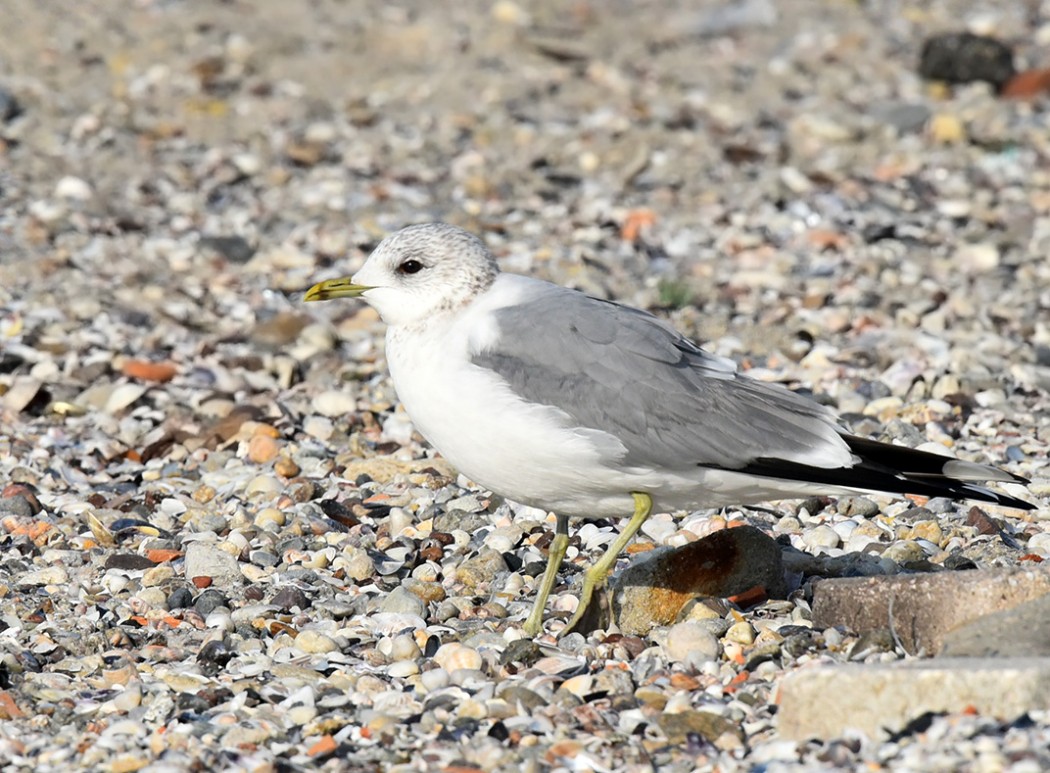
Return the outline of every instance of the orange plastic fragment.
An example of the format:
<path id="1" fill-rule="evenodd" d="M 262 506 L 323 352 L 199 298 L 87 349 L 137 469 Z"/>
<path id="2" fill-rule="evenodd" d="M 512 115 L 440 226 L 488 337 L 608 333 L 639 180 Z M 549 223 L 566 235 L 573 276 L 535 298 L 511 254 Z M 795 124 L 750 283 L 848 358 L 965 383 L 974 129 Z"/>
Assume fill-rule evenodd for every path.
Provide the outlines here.
<path id="1" fill-rule="evenodd" d="M 728 597 L 729 600 L 741 607 L 745 608 L 757 605 L 767 599 L 767 593 L 766 588 L 762 585 L 758 585 L 751 589 L 740 594 Z"/>
<path id="2" fill-rule="evenodd" d="M 145 381 L 166 382 L 171 380 L 177 373 L 177 369 L 173 362 L 153 362 L 142 360 L 126 360 L 122 366 L 122 371 L 127 377 Z"/>
<path id="3" fill-rule="evenodd" d="M 621 238 L 626 241 L 633 242 L 637 240 L 643 227 L 652 225 L 657 222 L 657 217 L 656 213 L 648 209 L 638 209 L 630 211 L 627 215 L 621 228 Z"/>
<path id="4" fill-rule="evenodd" d="M 0 691 L 0 719 L 4 719 L 8 720 L 21 718 L 25 713 L 21 711 L 8 691 Z"/>
<path id="5" fill-rule="evenodd" d="M 307 750 L 307 754 L 311 757 L 317 757 L 333 753 L 339 747 L 331 734 L 325 734 Z"/>
<path id="6" fill-rule="evenodd" d="M 182 555 L 181 551 L 173 549 L 166 549 L 156 548 L 147 550 L 145 556 L 151 561 L 158 564 L 177 559 Z"/>

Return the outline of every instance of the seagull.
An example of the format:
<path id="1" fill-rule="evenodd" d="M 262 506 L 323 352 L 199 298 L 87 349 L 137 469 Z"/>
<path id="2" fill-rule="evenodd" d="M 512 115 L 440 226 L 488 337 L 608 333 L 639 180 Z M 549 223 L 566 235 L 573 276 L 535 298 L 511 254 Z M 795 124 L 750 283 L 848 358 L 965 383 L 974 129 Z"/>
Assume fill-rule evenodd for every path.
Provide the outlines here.
<path id="1" fill-rule="evenodd" d="M 1026 510 L 1034 505 L 978 484 L 986 482 L 1027 483 L 1026 479 L 994 467 L 880 442 L 850 434 L 827 408 L 786 388 L 749 378 L 730 360 L 710 354 L 650 313 L 530 277 L 500 272 L 494 256 L 477 236 L 449 224 L 430 223 L 407 227 L 383 239 L 354 277 L 322 281 L 305 292 L 304 301 L 359 297 L 375 308 L 386 325 L 386 359 L 396 392 L 416 428 L 454 467 L 477 483 L 513 501 L 552 511 L 556 517 L 555 535 L 533 609 L 523 627 L 530 637 L 542 632 L 544 610 L 568 546 L 569 518 L 630 518 L 616 540 L 585 573 L 579 606 L 561 634 L 576 627 L 596 588 L 603 586 L 620 553 L 652 513 L 751 504 L 776 499 L 877 492 L 984 501 Z"/>

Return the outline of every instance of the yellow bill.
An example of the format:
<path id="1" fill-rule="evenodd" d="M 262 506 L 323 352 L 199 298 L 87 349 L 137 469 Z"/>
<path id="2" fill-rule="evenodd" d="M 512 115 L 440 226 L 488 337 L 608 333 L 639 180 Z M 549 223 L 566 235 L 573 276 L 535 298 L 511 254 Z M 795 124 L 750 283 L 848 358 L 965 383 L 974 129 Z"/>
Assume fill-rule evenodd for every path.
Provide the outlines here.
<path id="1" fill-rule="evenodd" d="M 340 278 L 320 282 L 311 287 L 305 294 L 303 300 L 308 302 L 313 301 L 321 301 L 346 297 L 358 297 L 367 291 L 374 288 L 369 286 L 354 284 L 350 278 Z"/>

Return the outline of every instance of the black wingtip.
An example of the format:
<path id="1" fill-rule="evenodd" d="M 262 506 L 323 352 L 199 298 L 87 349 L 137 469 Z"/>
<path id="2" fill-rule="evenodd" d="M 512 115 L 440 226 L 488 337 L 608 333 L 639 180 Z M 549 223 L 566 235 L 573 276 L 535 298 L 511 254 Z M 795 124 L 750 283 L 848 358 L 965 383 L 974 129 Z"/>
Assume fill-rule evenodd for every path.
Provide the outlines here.
<path id="1" fill-rule="evenodd" d="M 1025 478 L 996 468 L 972 463 L 964 463 L 966 476 L 954 476 L 945 473 L 953 460 L 944 456 L 849 435 L 843 435 L 846 442 L 860 461 L 853 466 L 827 469 L 774 458 L 762 458 L 754 460 L 740 471 L 763 476 L 857 490 L 916 495 L 985 502 L 1026 511 L 1036 509 L 1036 505 L 1013 496 L 978 485 L 978 481 L 1028 483 Z M 988 477 L 980 477 L 983 471 Z"/>

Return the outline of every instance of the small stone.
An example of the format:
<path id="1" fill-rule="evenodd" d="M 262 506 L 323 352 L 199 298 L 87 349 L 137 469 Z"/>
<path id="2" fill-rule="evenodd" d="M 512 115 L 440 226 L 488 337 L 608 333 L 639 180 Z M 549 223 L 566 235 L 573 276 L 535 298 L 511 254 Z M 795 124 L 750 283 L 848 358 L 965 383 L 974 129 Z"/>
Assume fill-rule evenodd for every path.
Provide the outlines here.
<path id="1" fill-rule="evenodd" d="M 1032 553 L 1042 556 L 1045 558 L 1050 558 L 1050 532 L 1042 532 L 1031 537 L 1026 546 L 1027 550 Z"/>
<path id="2" fill-rule="evenodd" d="M 171 565 L 154 566 L 146 570 L 143 574 L 141 582 L 144 588 L 149 588 L 159 586 L 165 583 L 174 577 L 175 571 Z"/>
<path id="3" fill-rule="evenodd" d="M 247 263 L 255 253 L 255 248 L 242 237 L 238 236 L 207 236 L 202 238 L 199 243 L 201 248 L 213 250 L 231 263 L 240 264 Z"/>
<path id="4" fill-rule="evenodd" d="M 961 271 L 980 273 L 991 271 L 997 268 L 1000 264 L 1000 250 L 996 244 L 986 242 L 963 245 L 956 250 L 953 260 Z"/>
<path id="5" fill-rule="evenodd" d="M 301 469 L 297 463 L 292 459 L 286 456 L 281 456 L 275 461 L 274 470 L 280 476 L 286 478 L 294 478 L 300 474 Z"/>
<path id="6" fill-rule="evenodd" d="M 420 668 L 418 664 L 411 660 L 404 660 L 395 662 L 389 665 L 387 669 L 387 674 L 393 678 L 405 678 L 416 675 L 420 673 Z"/>
<path id="7" fill-rule="evenodd" d="M 254 464 L 266 464 L 274 460 L 279 452 L 279 445 L 276 439 L 266 434 L 260 434 L 252 437 L 249 442 L 248 451 L 248 457 Z"/>
<path id="8" fill-rule="evenodd" d="M 228 601 L 223 592 L 218 589 L 208 589 L 201 593 L 194 602 L 193 607 L 200 615 L 206 617 L 216 610 L 225 607 Z"/>
<path id="9" fill-rule="evenodd" d="M 399 585 L 390 591 L 382 601 L 379 607 L 379 612 L 425 616 L 426 606 L 419 597 Z"/>
<path id="10" fill-rule="evenodd" d="M 476 557 L 464 561 L 456 570 L 456 577 L 471 590 L 476 590 L 484 584 L 490 583 L 498 573 L 507 571 L 508 567 L 502 554 L 489 548 L 480 550 Z"/>
<path id="11" fill-rule="evenodd" d="M 338 651 L 340 647 L 335 640 L 328 636 L 318 631 L 311 629 L 306 629 L 299 632 L 295 639 L 295 647 L 306 653 L 315 654 Z"/>
<path id="12" fill-rule="evenodd" d="M 933 116 L 930 121 L 928 130 L 931 138 L 935 141 L 942 144 L 956 144 L 964 142 L 967 138 L 966 128 L 958 116 L 947 113 L 942 113 Z"/>
<path id="13" fill-rule="evenodd" d="M 318 414 L 330 418 L 336 418 L 350 415 L 357 410 L 356 398 L 346 392 L 331 390 L 318 394 L 313 401 L 313 408 Z"/>
<path id="14" fill-rule="evenodd" d="M 818 550 L 838 547 L 840 543 L 840 536 L 833 528 L 825 524 L 822 524 L 802 533 L 802 540 L 805 545 L 811 549 Z"/>
<path id="15" fill-rule="evenodd" d="M 177 373 L 177 366 L 171 362 L 157 362 L 130 359 L 124 361 L 121 366 L 121 371 L 128 377 L 143 381 L 149 381 L 164 383 L 172 380 Z"/>
<path id="16" fill-rule="evenodd" d="M 31 518 L 34 514 L 33 506 L 28 498 L 22 495 L 12 495 L 0 498 L 0 514 L 7 514 L 27 518 Z"/>
<path id="17" fill-rule="evenodd" d="M 413 660 L 422 656 L 422 653 L 416 640 L 412 635 L 406 634 L 401 634 L 393 637 L 390 643 L 390 656 L 392 660 Z"/>
<path id="18" fill-rule="evenodd" d="M 93 193 L 91 186 L 81 178 L 70 176 L 65 176 L 60 179 L 56 185 L 54 190 L 54 194 L 57 198 L 80 201 L 87 201 L 92 197 Z"/>
<path id="19" fill-rule="evenodd" d="M 456 642 L 442 644 L 433 657 L 434 662 L 450 673 L 461 669 L 480 670 L 485 662 L 477 650 Z"/>
<path id="20" fill-rule="evenodd" d="M 364 550 L 357 548 L 350 548 L 344 554 L 343 559 L 346 573 L 349 578 L 357 582 L 363 582 L 372 579 L 376 574 L 376 567 L 374 561 Z"/>
<path id="21" fill-rule="evenodd" d="M 208 578 L 217 584 L 223 587 L 240 584 L 243 580 L 237 559 L 229 553 L 221 549 L 213 543 L 195 541 L 188 544 L 185 554 L 184 565 L 184 572 L 187 579 L 193 581 L 197 578 Z"/>
<path id="22" fill-rule="evenodd" d="M 169 610 L 181 609 L 190 607 L 193 603 L 193 595 L 189 588 L 183 587 L 172 591 L 167 600 L 167 606 Z"/>
<path id="23" fill-rule="evenodd" d="M 740 644 L 749 645 L 754 643 L 755 639 L 755 631 L 752 625 L 745 621 L 741 621 L 730 626 L 724 637 L 726 639 Z"/>
<path id="24" fill-rule="evenodd" d="M 21 105 L 13 93 L 6 88 L 0 86 L 0 123 L 7 123 L 22 114 L 23 110 Z"/>
<path id="25" fill-rule="evenodd" d="M 277 591 L 271 599 L 270 604 L 285 612 L 289 612 L 295 609 L 304 610 L 308 609 L 310 605 L 309 599 L 303 591 L 298 588 L 291 586 L 286 586 Z"/>
<path id="26" fill-rule="evenodd" d="M 265 529 L 270 529 L 283 527 L 286 522 L 286 517 L 283 511 L 270 507 L 261 509 L 256 515 L 254 519 L 254 524 L 259 527 Z"/>
<path id="27" fill-rule="evenodd" d="M 901 540 L 888 545 L 882 554 L 882 557 L 893 561 L 900 565 L 923 560 L 927 557 L 921 545 L 911 540 Z"/>
<path id="28" fill-rule="evenodd" d="M 679 745 L 687 743 L 690 735 L 695 734 L 712 743 L 719 741 L 725 736 L 739 738 L 743 732 L 737 723 L 716 713 L 703 711 L 686 710 L 680 712 L 664 713 L 659 716 L 658 723 L 670 743 Z"/>
<path id="29" fill-rule="evenodd" d="M 282 485 L 278 479 L 274 476 L 268 475 L 259 475 L 251 480 L 244 490 L 249 497 L 257 497 L 261 498 L 275 495 L 282 490 Z"/>
<path id="30" fill-rule="evenodd" d="M 935 544 L 940 545 L 944 537 L 942 529 L 938 522 L 933 520 L 923 520 L 915 522 L 911 527 L 902 528 L 898 536 L 902 540 L 926 540 Z"/>
<path id="31" fill-rule="evenodd" d="M 690 620 L 671 626 L 667 632 L 667 636 L 662 648 L 669 659 L 696 668 L 706 662 L 714 660 L 719 656 L 721 649 L 718 640 L 698 621 Z"/>
<path id="32" fill-rule="evenodd" d="M 424 671 L 421 676 L 421 683 L 427 692 L 431 692 L 445 688 L 450 684 L 450 676 L 447 670 L 439 667 L 428 671 Z"/>
<path id="33" fill-rule="evenodd" d="M 303 431 L 308 435 L 323 442 L 329 440 L 334 433 L 334 427 L 333 423 L 329 418 L 318 415 L 312 415 L 303 420 Z"/>
<path id="34" fill-rule="evenodd" d="M 840 514 L 849 517 L 859 516 L 867 518 L 875 515 L 879 513 L 879 505 L 874 501 L 865 497 L 846 497 L 839 500 L 837 509 Z"/>

